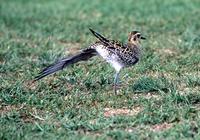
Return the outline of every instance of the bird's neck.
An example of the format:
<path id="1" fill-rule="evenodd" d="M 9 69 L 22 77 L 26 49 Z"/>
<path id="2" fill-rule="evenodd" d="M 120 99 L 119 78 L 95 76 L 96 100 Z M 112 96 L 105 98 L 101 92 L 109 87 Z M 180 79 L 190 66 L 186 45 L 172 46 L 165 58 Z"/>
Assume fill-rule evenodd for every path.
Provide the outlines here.
<path id="1" fill-rule="evenodd" d="M 132 51 L 134 52 L 135 57 L 139 58 L 141 53 L 141 46 L 139 42 L 138 41 L 136 42 L 128 42 L 128 45 L 131 49 L 132 47 Z"/>
<path id="2" fill-rule="evenodd" d="M 138 47 L 136 48 L 140 47 L 140 42 L 138 41 L 129 41 L 128 44 L 130 47 Z"/>

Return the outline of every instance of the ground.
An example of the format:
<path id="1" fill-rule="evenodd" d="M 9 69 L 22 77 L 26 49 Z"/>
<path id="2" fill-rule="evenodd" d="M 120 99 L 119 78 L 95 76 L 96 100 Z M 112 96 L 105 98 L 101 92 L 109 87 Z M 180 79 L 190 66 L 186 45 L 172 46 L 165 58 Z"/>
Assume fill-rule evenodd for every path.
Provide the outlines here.
<path id="1" fill-rule="evenodd" d="M 200 4 L 199 0 L 171 0 L 167 1 L 153 0 L 128 0 L 124 1 L 102 0 L 56 0 L 1 0 L 0 9 L 0 124 L 0 139 L 97 139 L 200 139 L 200 41 Z M 112 39 L 117 39 L 125 42 L 129 31 L 136 30 L 141 31 L 148 40 L 142 42 L 142 47 L 143 55 L 140 61 L 137 65 L 123 70 L 121 74 L 121 86 L 116 96 L 113 91 L 113 80 L 114 70 L 108 64 L 98 57 L 94 58 L 87 62 L 82 62 L 69 67 L 63 71 L 55 74 L 32 84 L 32 79 L 36 76 L 41 69 L 58 59 L 75 53 L 93 43 L 95 39 L 88 30 L 89 26 L 99 32 Z"/>

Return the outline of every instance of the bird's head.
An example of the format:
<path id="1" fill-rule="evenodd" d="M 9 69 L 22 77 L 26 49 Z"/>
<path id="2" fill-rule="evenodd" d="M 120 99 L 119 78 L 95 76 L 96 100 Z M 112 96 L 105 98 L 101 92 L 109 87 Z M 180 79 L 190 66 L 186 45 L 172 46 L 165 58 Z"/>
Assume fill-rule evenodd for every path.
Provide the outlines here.
<path id="1" fill-rule="evenodd" d="M 128 42 L 132 44 L 136 44 L 137 46 L 138 42 L 139 44 L 141 39 L 145 40 L 146 38 L 142 36 L 140 32 L 138 31 L 133 31 L 129 33 L 128 38 Z"/>

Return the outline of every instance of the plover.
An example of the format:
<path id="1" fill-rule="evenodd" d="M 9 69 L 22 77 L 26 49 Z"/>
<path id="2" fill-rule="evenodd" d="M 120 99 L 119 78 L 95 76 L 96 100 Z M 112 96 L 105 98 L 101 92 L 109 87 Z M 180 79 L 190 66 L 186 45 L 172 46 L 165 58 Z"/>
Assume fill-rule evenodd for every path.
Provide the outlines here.
<path id="1" fill-rule="evenodd" d="M 100 56 L 105 60 L 112 65 L 116 72 L 114 78 L 114 91 L 116 95 L 117 91 L 116 85 L 118 84 L 119 74 L 122 68 L 132 66 L 138 62 L 140 58 L 141 53 L 140 48 L 141 48 L 140 41 L 141 39 L 145 39 L 147 38 L 143 37 L 139 31 L 133 31 L 129 33 L 128 37 L 128 41 L 127 43 L 123 43 L 119 41 L 114 40 L 110 40 L 104 37 L 104 36 L 90 28 L 91 29 L 89 29 L 92 33 L 98 40 L 87 48 L 83 50 L 76 54 L 77 55 L 67 57 L 57 61 L 53 64 L 47 67 L 41 71 L 34 81 L 41 79 L 46 76 L 54 73 L 72 64 L 76 63 L 80 61 L 85 61 L 89 59 L 94 56 Z"/>

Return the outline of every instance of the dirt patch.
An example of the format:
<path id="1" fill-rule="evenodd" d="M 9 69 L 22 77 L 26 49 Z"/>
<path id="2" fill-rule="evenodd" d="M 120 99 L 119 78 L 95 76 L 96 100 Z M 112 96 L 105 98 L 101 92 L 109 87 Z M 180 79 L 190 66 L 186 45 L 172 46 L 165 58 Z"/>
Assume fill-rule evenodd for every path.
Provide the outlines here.
<path id="1" fill-rule="evenodd" d="M 34 80 L 31 80 L 23 82 L 23 86 L 27 89 L 35 90 L 37 86 L 37 84 Z"/>
<path id="2" fill-rule="evenodd" d="M 162 58 L 168 57 L 177 56 L 179 52 L 177 49 L 173 48 L 158 48 L 160 49 L 155 49 L 156 54 L 157 54 Z"/>
<path id="3" fill-rule="evenodd" d="M 153 99 L 160 100 L 161 98 L 162 97 L 154 92 L 149 92 L 145 94 L 134 94 L 133 99 L 145 98 L 146 99 Z"/>
<path id="4" fill-rule="evenodd" d="M 30 106 L 25 105 L 27 104 L 10 105 L 6 105 L 2 103 L 0 106 L 0 115 L 3 116 L 9 115 L 9 113 L 15 112 L 19 113 L 20 116 L 19 117 L 21 120 L 22 121 L 26 123 L 33 123 L 37 121 L 37 122 L 40 121 L 38 122 L 43 122 L 51 124 L 54 123 L 52 124 L 57 124 L 57 123 L 53 118 L 54 114 L 51 113 L 47 111 L 42 111 L 44 110 L 34 108 Z"/>
<path id="5" fill-rule="evenodd" d="M 65 49 L 66 47 L 65 51 L 65 55 L 72 55 L 78 53 L 81 49 L 81 44 L 76 42 L 68 42 L 63 40 L 59 40 L 58 43 L 60 43 L 62 46 L 63 44 Z"/>
<path id="6" fill-rule="evenodd" d="M 153 125 L 150 127 L 150 130 L 156 132 L 165 130 L 169 129 L 173 127 L 173 124 L 171 123 L 166 123 L 165 121 L 165 123 Z"/>
<path id="7" fill-rule="evenodd" d="M 145 75 L 149 77 L 157 78 L 164 77 L 162 78 L 167 78 L 169 80 L 174 80 L 175 79 L 175 75 L 172 73 L 161 72 L 155 71 L 150 71 L 145 74 Z"/>
<path id="8" fill-rule="evenodd" d="M 116 109 L 114 108 L 105 108 L 104 111 L 104 117 L 121 116 L 121 115 L 124 116 L 132 116 L 137 115 L 140 111 L 141 113 L 142 108 L 140 107 L 135 107 L 131 109 L 123 108 Z"/>
<path id="9" fill-rule="evenodd" d="M 161 48 L 160 53 L 163 54 L 171 56 L 175 55 L 177 52 L 178 51 L 173 48 L 168 48 L 166 49 L 162 49 Z"/>
<path id="10" fill-rule="evenodd" d="M 23 108 L 24 107 L 23 103 L 22 105 L 7 105 L 1 104 L 0 107 L 0 111 L 1 115 L 4 115 L 8 113 L 13 111 L 17 111 Z"/>
<path id="11" fill-rule="evenodd" d="M 154 132 L 158 132 L 167 130 L 173 127 L 174 125 L 174 123 L 168 123 L 164 122 L 164 123 L 152 125 L 140 125 L 135 127 L 127 128 L 126 127 L 125 131 L 131 133 L 135 131 L 140 130 L 149 131 L 149 130 Z"/>
<path id="12" fill-rule="evenodd" d="M 149 99 L 154 98 L 158 100 L 162 99 L 161 98 L 161 96 L 157 94 L 150 92 L 151 93 L 147 93 L 144 98 Z"/>
<path id="13" fill-rule="evenodd" d="M 179 90 L 179 94 L 182 95 L 195 94 L 199 92 L 200 91 L 200 87 L 181 87 Z"/>
<path id="14" fill-rule="evenodd" d="M 0 108 L 1 116 L 4 116 L 12 112 L 17 112 L 25 108 L 26 108 L 24 104 L 20 104 L 22 105 L 1 105 Z M 34 119 L 33 117 L 29 115 L 24 113 L 20 113 L 20 118 L 21 118 L 23 122 L 28 123 L 33 123 L 31 122 L 35 121 L 35 117 Z"/>

